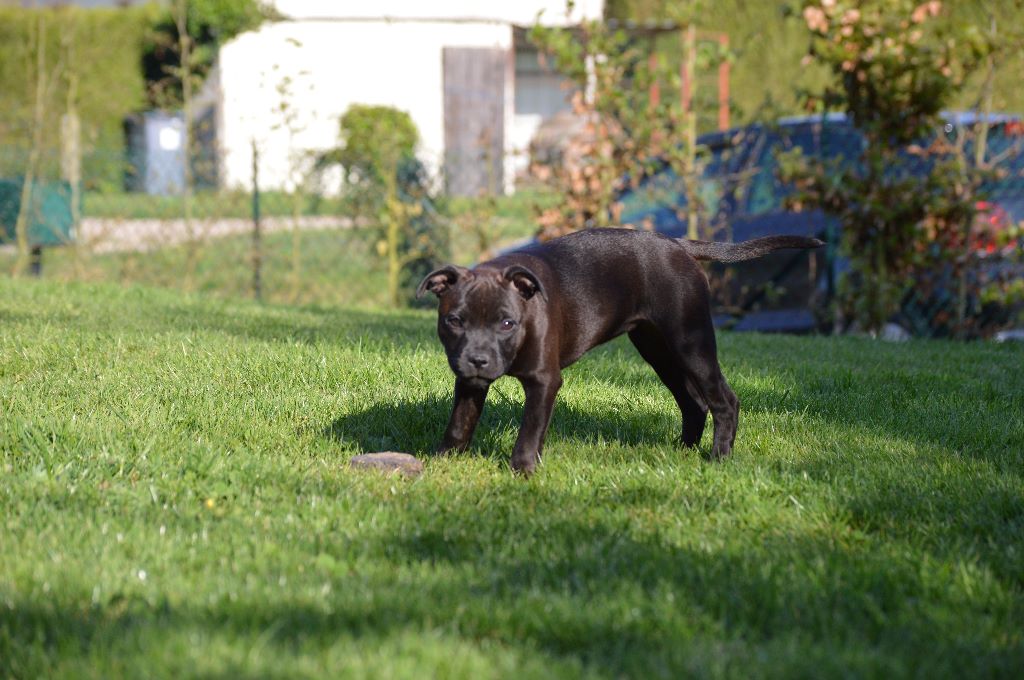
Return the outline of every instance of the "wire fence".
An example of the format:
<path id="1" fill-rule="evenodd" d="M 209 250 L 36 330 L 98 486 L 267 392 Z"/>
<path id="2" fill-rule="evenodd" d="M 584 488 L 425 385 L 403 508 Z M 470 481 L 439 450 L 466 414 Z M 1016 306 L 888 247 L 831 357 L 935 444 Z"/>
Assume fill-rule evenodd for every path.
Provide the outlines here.
<path id="1" fill-rule="evenodd" d="M 66 185 L 42 182 L 34 187 L 33 206 L 29 208 L 33 246 L 43 245 L 41 267 L 45 276 L 67 280 L 105 280 L 176 287 L 235 295 L 250 295 L 272 301 L 305 302 L 381 303 L 375 292 L 381 290 L 372 261 L 373 230 L 359 227 L 336 206 L 303 195 L 267 194 L 258 198 L 251 192 L 200 191 L 189 197 L 156 197 L 143 194 L 83 191 L 78 219 L 54 219 L 55 198 L 68 196 Z M 347 286 L 334 286 L 332 279 L 345 275 Z M 10 246 L 5 256 L 15 257 Z"/>
<path id="2" fill-rule="evenodd" d="M 322 181 L 301 181 L 291 192 L 260 187 L 259 163 L 254 163 L 250 186 L 217 189 L 214 174 L 201 164 L 218 161 L 208 153 L 186 169 L 178 156 L 141 160 L 121 150 L 91 150 L 81 156 L 81 182 L 64 180 L 59 153 L 41 153 L 34 160 L 25 148 L 5 146 L 0 152 L 0 270 L 11 271 L 17 259 L 19 219 L 31 253 L 30 269 L 48 278 L 165 286 L 230 296 L 248 296 L 276 303 L 373 306 L 388 305 L 388 268 L 383 217 Z M 472 261 L 497 242 L 526 234 L 532 228 L 524 211 L 511 216 L 473 215 L 494 202 L 458 202 L 456 216 L 446 210 L 451 202 L 433 195 L 416 196 L 417 208 L 405 222 L 425 224 L 415 238 L 431 242 L 433 257 Z M 418 268 L 407 257 L 399 292 L 403 303 L 411 303 Z M 492 233 L 483 234 L 477 222 L 499 221 Z"/>

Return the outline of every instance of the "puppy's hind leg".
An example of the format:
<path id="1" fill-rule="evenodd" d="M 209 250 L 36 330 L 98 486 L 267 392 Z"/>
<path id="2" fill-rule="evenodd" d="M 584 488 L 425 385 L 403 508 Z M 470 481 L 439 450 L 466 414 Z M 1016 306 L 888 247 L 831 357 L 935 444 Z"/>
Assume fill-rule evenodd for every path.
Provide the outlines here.
<path id="1" fill-rule="evenodd" d="M 640 354 L 652 367 L 661 380 L 672 394 L 680 410 L 682 418 L 682 444 L 687 447 L 693 447 L 699 443 L 705 428 L 708 410 L 708 406 L 696 386 L 687 377 L 682 365 L 676 358 L 675 353 L 655 326 L 641 326 L 629 333 L 629 337 Z"/>
<path id="2" fill-rule="evenodd" d="M 685 378 L 685 385 L 686 394 L 684 398 L 686 403 L 680 405 L 683 415 L 682 443 L 686 446 L 691 447 L 698 445 L 705 429 L 709 408 L 705 399 L 691 379 Z M 680 368 L 681 374 L 684 369 Z"/>
<path id="3" fill-rule="evenodd" d="M 719 367 L 713 343 L 710 350 L 706 345 L 685 347 L 680 349 L 680 357 L 693 384 L 706 399 L 713 419 L 714 427 L 714 436 L 711 454 L 711 459 L 724 459 L 731 454 L 738 426 L 739 408 L 739 400 L 730 387 Z"/>
<path id="4" fill-rule="evenodd" d="M 715 459 L 723 459 L 731 453 L 738 425 L 739 400 L 728 384 L 719 367 L 714 329 L 709 312 L 698 321 L 692 318 L 686 323 L 679 321 L 673 326 L 660 329 L 671 346 L 675 360 L 681 365 L 686 379 L 685 383 L 693 392 L 690 397 L 696 401 L 701 398 L 711 413 L 714 425 L 714 435 L 711 457 Z"/>

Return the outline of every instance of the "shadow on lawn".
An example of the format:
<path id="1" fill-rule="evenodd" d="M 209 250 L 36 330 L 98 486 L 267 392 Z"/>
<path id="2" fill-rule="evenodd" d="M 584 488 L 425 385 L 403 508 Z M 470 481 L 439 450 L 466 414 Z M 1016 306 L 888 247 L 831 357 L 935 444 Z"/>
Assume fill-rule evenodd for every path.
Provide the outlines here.
<path id="1" fill-rule="evenodd" d="M 853 426 L 884 440 L 926 445 L 956 456 L 966 456 L 989 464 L 1006 475 L 1020 476 L 1024 459 L 1024 419 L 1013 409 L 1024 402 L 1011 385 L 983 386 L 953 395 L 938 393 L 926 375 L 882 380 L 870 374 L 883 368 L 867 365 L 860 374 L 847 366 L 831 366 L 811 363 L 777 377 L 762 367 L 745 367 L 748 376 L 752 373 L 775 378 L 753 386 L 737 380 L 736 390 L 742 402 L 737 448 L 743 450 L 744 418 L 760 412 L 782 420 L 810 416 L 809 427 L 832 431 Z M 659 395 L 665 406 L 656 413 L 606 408 L 579 409 L 558 399 L 546 441 L 564 440 L 591 443 L 603 440 L 630 446 L 663 446 L 675 442 L 680 430 L 673 401 L 659 379 L 631 350 L 615 344 L 598 349 L 580 362 L 585 372 L 571 371 L 566 377 L 567 384 L 594 379 L 612 384 L 641 385 Z M 426 397 L 417 401 L 381 402 L 337 419 L 323 434 L 366 451 L 389 449 L 428 453 L 440 439 L 450 414 L 451 398 Z M 502 397 L 497 389 L 492 389 L 475 440 L 475 447 L 490 451 L 502 436 L 510 448 L 522 413 L 522 403 Z M 405 330 L 405 342 L 430 341 L 414 323 Z M 624 352 L 642 368 L 624 376 L 619 355 Z M 709 415 L 702 450 L 709 446 L 713 422 Z"/>
<path id="2" fill-rule="evenodd" d="M 739 674 L 820 677 L 901 675 L 911 668 L 922 677 L 1009 676 L 1024 654 L 1020 641 L 999 636 L 1012 622 L 1013 611 L 999 605 L 991 591 L 969 593 L 922 568 L 917 555 L 901 552 L 898 544 L 833 539 L 817 532 L 766 534 L 748 542 L 678 543 L 632 528 L 627 514 L 594 513 L 602 497 L 583 498 L 534 485 L 523 493 L 488 496 L 480 503 L 420 503 L 421 507 L 403 508 L 413 518 L 403 531 L 367 537 L 366 548 L 402 569 L 361 573 L 350 567 L 352 545 L 340 536 L 324 536 L 320 549 L 339 561 L 314 577 L 332 582 L 331 592 L 314 599 L 287 589 L 262 601 L 224 598 L 212 605 L 200 597 L 173 606 L 123 598 L 88 607 L 11 601 L 0 612 L 0 666 L 16 676 L 29 648 L 52 654 L 115 658 L 118 668 L 146 667 L 170 633 L 190 633 L 208 645 L 265 646 L 264 657 L 290 659 L 330 649 L 341 637 L 371 648 L 411 632 L 441 643 L 450 638 L 485 649 L 494 643 L 528 657 L 579 664 L 588 676 L 633 677 Z M 531 512 L 523 518 L 516 507 L 528 498 Z M 237 670 L 265 676 L 259 667 Z"/>
<path id="3" fill-rule="evenodd" d="M 364 451 L 398 450 L 422 456 L 432 453 L 441 439 L 449 417 L 452 405 L 451 397 L 430 396 L 416 401 L 383 402 L 338 418 L 322 432 L 323 436 Z M 587 411 L 557 402 L 546 441 L 562 440 L 587 443 L 605 440 L 629 446 L 671 446 L 679 435 L 677 421 L 673 418 L 653 414 L 641 415 L 610 411 Z M 472 450 L 500 452 L 492 455 L 508 456 L 517 433 L 522 412 L 522 404 L 502 397 L 492 390 L 475 434 Z"/>
<path id="4" fill-rule="evenodd" d="M 42 308 L 37 314 L 0 310 L 0 322 L 23 322 L 38 319 L 71 326 L 78 330 L 110 332 L 138 331 L 148 334 L 174 332 L 217 332 L 255 341 L 311 344 L 322 343 L 360 343 L 402 351 L 437 343 L 434 318 L 414 311 L 376 312 L 359 309 L 311 306 L 295 307 L 280 305 L 258 306 L 246 301 L 199 297 L 177 296 L 162 290 L 130 287 L 115 289 L 118 296 L 109 301 L 76 303 L 74 313 Z"/>
<path id="5" fill-rule="evenodd" d="M 955 654 L 971 651 L 988 655 L 1001 651 L 994 637 L 985 640 L 986 605 L 968 602 L 962 611 L 954 600 L 942 601 L 945 585 L 927 582 L 915 560 L 867 542 L 840 547 L 828 536 L 807 534 L 766 536 L 748 544 L 713 550 L 667 543 L 654 535 L 638 535 L 629 529 L 629 521 L 598 523 L 576 499 L 530 490 L 531 507 L 543 518 L 542 528 L 506 516 L 499 545 L 521 546 L 511 550 L 495 550 L 494 528 L 479 522 L 480 507 L 441 508 L 431 518 L 431 527 L 415 534 L 392 537 L 399 557 L 427 564 L 451 566 L 457 573 L 466 573 L 480 608 L 479 635 L 488 629 L 486 611 L 511 611 L 519 634 L 550 654 L 571 655 L 589 666 L 642 677 L 669 668 L 693 668 L 694 657 L 719 654 L 731 646 L 737 668 L 747 668 L 776 641 L 790 636 L 801 643 L 787 662 L 817 675 L 830 667 L 839 674 L 849 673 L 856 658 L 872 667 L 880 650 L 891 656 L 882 667 L 908 652 L 922 658 L 935 642 L 958 649 L 941 660 L 929 660 L 949 670 L 960 664 Z M 948 627 L 946 616 L 954 612 L 980 625 L 971 632 L 980 637 L 968 642 Z M 685 632 L 699 631 L 697 640 L 685 643 Z"/>

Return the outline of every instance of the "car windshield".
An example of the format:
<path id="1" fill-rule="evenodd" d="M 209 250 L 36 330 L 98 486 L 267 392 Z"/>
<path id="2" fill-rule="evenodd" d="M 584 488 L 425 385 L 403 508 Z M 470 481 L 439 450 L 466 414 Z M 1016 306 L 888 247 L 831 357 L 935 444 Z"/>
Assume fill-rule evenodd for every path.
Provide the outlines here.
<path id="1" fill-rule="evenodd" d="M 986 159 L 997 168 L 997 174 L 993 179 L 985 183 L 984 188 L 992 199 L 997 201 L 1011 199 L 1017 201 L 1024 201 L 1024 128 L 1017 123 L 1009 126 L 998 126 L 992 129 L 988 137 Z M 973 149 L 968 150 L 973 156 Z"/>
<path id="2" fill-rule="evenodd" d="M 715 219 L 723 212 L 756 216 L 786 211 L 785 202 L 795 189 L 779 179 L 778 153 L 798 149 L 809 159 L 821 161 L 830 173 L 848 170 L 858 163 L 863 150 L 864 137 L 847 122 L 826 119 L 765 127 L 754 125 L 737 132 L 711 136 L 699 161 L 700 175 L 697 184 L 701 219 Z M 688 202 L 682 179 L 672 168 L 664 167 L 644 180 L 639 187 L 626 189 L 620 196 L 622 224 L 663 229 L 677 229 L 685 223 Z M 1024 127 L 1018 122 L 994 125 L 989 133 L 987 159 L 999 169 L 996 175 L 985 183 L 983 190 L 987 198 L 1001 203 L 1015 219 L 1024 219 Z M 926 155 L 905 156 L 905 162 L 891 168 L 891 172 L 923 177 L 936 160 Z M 969 160 L 973 158 L 973 143 L 969 140 L 964 150 Z M 727 205 L 723 203 L 726 196 L 731 197 Z"/>
<path id="3" fill-rule="evenodd" d="M 862 151 L 863 136 L 846 123 L 803 124 L 776 131 L 767 131 L 757 141 L 748 172 L 737 173 L 741 178 L 738 189 L 740 211 L 754 216 L 784 210 L 785 199 L 792 193 L 793 188 L 779 180 L 777 154 L 798 147 L 806 156 L 821 159 L 832 172 L 848 169 L 856 162 Z M 1024 202 L 1024 129 L 1015 124 L 994 126 L 989 133 L 987 160 L 998 168 L 996 176 L 985 183 L 984 189 L 992 200 Z M 925 176 L 935 161 L 933 156 L 905 156 L 906 164 L 899 168 L 893 168 L 893 172 L 905 172 L 915 176 Z M 974 159 L 973 142 L 969 140 L 964 151 L 968 159 Z"/>

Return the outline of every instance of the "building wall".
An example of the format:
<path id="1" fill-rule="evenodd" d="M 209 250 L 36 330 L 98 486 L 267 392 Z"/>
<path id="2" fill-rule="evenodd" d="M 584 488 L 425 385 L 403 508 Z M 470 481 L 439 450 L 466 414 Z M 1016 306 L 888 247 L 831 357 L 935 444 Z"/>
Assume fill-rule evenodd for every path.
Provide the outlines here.
<path id="1" fill-rule="evenodd" d="M 512 50 L 512 26 L 498 22 L 445 21 L 392 21 L 367 19 L 363 20 L 310 20 L 277 22 L 238 37 L 223 47 L 220 53 L 222 181 L 228 187 L 248 186 L 251 182 L 253 141 L 260 149 L 260 179 L 264 188 L 293 188 L 311 154 L 339 145 L 339 118 L 351 104 L 387 105 L 409 112 L 419 130 L 421 142 L 418 154 L 436 177 L 444 156 L 442 52 L 443 47 L 488 47 Z M 512 123 L 512 98 L 507 93 L 506 128 Z"/>
<path id="2" fill-rule="evenodd" d="M 576 24 L 585 19 L 601 19 L 605 0 L 575 0 L 574 11 L 567 20 L 565 0 L 378 0 L 371 2 L 364 0 L 273 0 L 271 4 L 283 15 L 295 19 L 329 19 L 372 18 L 495 21 L 531 26 L 541 12 L 543 23 L 550 25 Z"/>
<path id="3" fill-rule="evenodd" d="M 524 45 L 514 46 L 514 25 L 530 26 L 541 16 L 543 23 L 554 25 L 601 17 L 604 0 L 577 0 L 573 15 L 566 17 L 564 0 L 435 0 L 429 3 L 417 0 L 275 0 L 276 9 L 291 20 L 267 24 L 259 30 L 240 35 L 221 49 L 219 64 L 220 105 L 218 114 L 221 182 L 231 188 L 251 184 L 253 143 L 259 147 L 261 184 L 268 188 L 293 188 L 315 154 L 338 146 L 339 118 L 351 104 L 389 105 L 410 113 L 421 134 L 420 158 L 438 179 L 445 153 L 442 51 L 444 47 L 486 47 L 507 50 L 510 66 L 505 79 L 504 190 L 511 191 L 516 174 L 528 165 L 525 150 L 539 124 L 565 93 L 558 89 L 558 79 L 547 78 L 528 65 L 522 85 L 517 91 L 516 72 L 523 73 Z"/>

